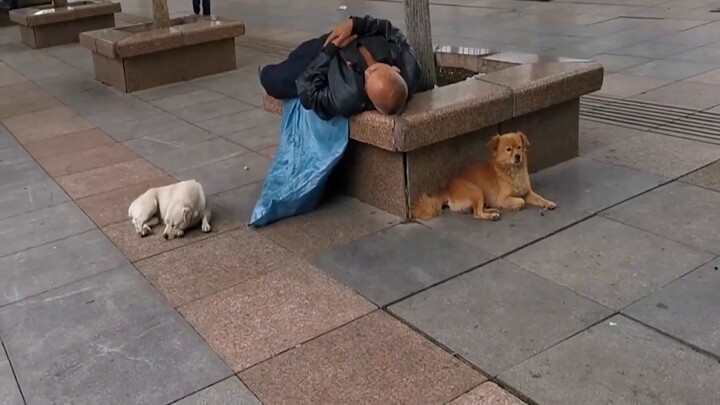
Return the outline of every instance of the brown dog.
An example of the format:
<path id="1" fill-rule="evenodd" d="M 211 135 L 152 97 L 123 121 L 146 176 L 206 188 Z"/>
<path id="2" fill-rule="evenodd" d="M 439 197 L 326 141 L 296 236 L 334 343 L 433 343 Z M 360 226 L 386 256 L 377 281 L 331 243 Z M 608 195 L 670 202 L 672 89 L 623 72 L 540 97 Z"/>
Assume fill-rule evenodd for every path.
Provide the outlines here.
<path id="1" fill-rule="evenodd" d="M 527 148 L 529 144 L 527 137 L 521 131 L 493 136 L 487 145 L 492 153 L 490 161 L 472 166 L 452 179 L 447 188 L 435 195 L 423 195 L 412 207 L 411 214 L 413 218 L 425 220 L 438 216 L 444 206 L 448 206 L 454 212 L 467 212 L 472 211 L 475 218 L 495 221 L 500 219 L 500 210 L 509 211 L 519 211 L 528 204 L 551 210 L 555 209 L 557 205 L 533 192 L 530 184 L 527 166 Z"/>

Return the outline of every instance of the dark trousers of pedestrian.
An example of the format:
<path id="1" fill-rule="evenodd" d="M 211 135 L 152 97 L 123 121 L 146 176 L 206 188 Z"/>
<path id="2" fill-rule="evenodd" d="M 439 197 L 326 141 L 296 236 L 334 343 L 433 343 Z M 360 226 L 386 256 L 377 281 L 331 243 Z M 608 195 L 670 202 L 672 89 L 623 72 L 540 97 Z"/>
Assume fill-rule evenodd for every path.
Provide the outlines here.
<path id="1" fill-rule="evenodd" d="M 260 81 L 262 86 L 270 97 L 281 99 L 297 98 L 298 96 L 296 81 L 300 76 L 321 52 L 328 35 L 327 34 L 320 37 L 303 42 L 289 54 L 286 60 L 278 64 L 264 66 L 260 72 Z"/>
<path id="2" fill-rule="evenodd" d="M 201 10 L 201 1 L 202 3 L 202 14 L 205 15 L 211 15 L 210 6 L 210 0 L 194 0 L 192 1 L 193 5 L 193 10 L 196 15 L 200 14 Z"/>

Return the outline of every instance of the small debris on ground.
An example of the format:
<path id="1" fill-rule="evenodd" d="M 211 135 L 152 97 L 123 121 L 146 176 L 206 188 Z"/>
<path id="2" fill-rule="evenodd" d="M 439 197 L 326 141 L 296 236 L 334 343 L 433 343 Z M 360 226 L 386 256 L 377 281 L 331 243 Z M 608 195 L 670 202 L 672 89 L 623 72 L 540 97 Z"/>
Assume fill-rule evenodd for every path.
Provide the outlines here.
<path id="1" fill-rule="evenodd" d="M 341 5 L 337 8 L 340 10 L 346 10 L 347 8 L 347 6 L 345 5 Z"/>
<path id="2" fill-rule="evenodd" d="M 249 167 L 248 166 L 244 166 L 244 170 L 247 170 L 245 171 L 249 170 Z"/>

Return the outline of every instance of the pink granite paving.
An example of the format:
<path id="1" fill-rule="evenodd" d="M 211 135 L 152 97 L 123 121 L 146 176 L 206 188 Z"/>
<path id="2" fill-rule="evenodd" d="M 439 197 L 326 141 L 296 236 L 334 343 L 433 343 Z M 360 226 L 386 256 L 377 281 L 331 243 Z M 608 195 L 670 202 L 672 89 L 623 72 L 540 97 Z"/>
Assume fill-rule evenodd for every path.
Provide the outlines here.
<path id="1" fill-rule="evenodd" d="M 234 370 L 240 371 L 268 359 L 355 319 L 373 310 L 373 305 L 346 287 L 331 279 L 321 271 L 307 264 L 301 258 L 283 262 L 280 269 L 189 304 L 179 308 L 180 312 Z"/>
<path id="2" fill-rule="evenodd" d="M 176 308 L 276 270 L 284 269 L 294 259 L 289 252 L 256 232 L 245 229 L 240 229 L 189 245 L 137 262 L 136 266 Z"/>
<path id="3" fill-rule="evenodd" d="M 354 403 L 413 404 L 443 404 L 468 391 L 486 379 L 465 364 L 425 339 L 386 313 L 377 311 L 290 351 L 239 374 L 253 392 L 265 403 L 320 404 Z"/>

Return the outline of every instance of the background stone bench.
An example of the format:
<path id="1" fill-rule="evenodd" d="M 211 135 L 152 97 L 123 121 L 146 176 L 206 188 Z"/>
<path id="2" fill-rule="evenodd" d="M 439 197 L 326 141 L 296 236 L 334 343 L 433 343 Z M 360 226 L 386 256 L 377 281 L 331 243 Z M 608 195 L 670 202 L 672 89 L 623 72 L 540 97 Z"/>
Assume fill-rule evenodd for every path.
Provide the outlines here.
<path id="1" fill-rule="evenodd" d="M 51 4 L 16 9 L 9 12 L 9 18 L 19 26 L 22 42 L 33 48 L 42 48 L 79 42 L 80 32 L 102 29 L 115 26 L 114 14 L 121 11 L 121 3 L 99 0 L 69 2 L 66 7 L 55 7 Z"/>
<path id="2" fill-rule="evenodd" d="M 80 44 L 92 51 L 96 79 L 110 85 L 123 92 L 131 92 L 228 71 L 236 69 L 236 59 L 234 39 L 246 33 L 244 23 L 213 17 L 190 16 L 171 20 L 171 27 L 167 29 L 155 29 L 153 23 L 144 23 L 110 29 L 85 32 L 80 35 Z"/>
<path id="3" fill-rule="evenodd" d="M 599 90 L 603 81 L 603 66 L 597 62 L 517 53 L 501 53 L 463 48 L 442 47 L 435 51 L 438 66 L 466 69 L 483 75 L 418 94 L 411 101 L 402 116 L 392 117 L 369 111 L 352 118 L 350 122 L 350 145 L 335 175 L 333 186 L 342 192 L 382 209 L 408 218 L 410 204 L 423 193 L 436 191 L 445 185 L 453 175 L 468 165 L 488 157 L 486 142 L 495 134 L 518 130 L 525 132 L 530 140 L 530 171 L 537 171 L 578 156 L 579 118 L 579 98 L 583 95 Z M 265 95 L 264 106 L 269 112 L 282 113 L 282 102 Z"/>

